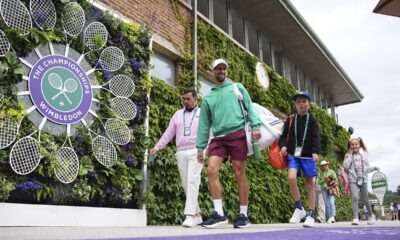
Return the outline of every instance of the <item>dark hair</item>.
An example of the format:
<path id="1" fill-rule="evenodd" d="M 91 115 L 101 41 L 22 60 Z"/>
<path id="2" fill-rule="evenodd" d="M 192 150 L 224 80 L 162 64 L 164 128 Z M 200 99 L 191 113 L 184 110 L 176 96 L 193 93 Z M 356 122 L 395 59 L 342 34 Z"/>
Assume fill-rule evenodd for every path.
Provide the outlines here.
<path id="1" fill-rule="evenodd" d="M 193 97 L 197 97 L 197 91 L 195 89 L 191 88 L 187 89 L 185 89 L 183 93 L 185 94 L 189 93 L 193 93 L 192 94 Z"/>

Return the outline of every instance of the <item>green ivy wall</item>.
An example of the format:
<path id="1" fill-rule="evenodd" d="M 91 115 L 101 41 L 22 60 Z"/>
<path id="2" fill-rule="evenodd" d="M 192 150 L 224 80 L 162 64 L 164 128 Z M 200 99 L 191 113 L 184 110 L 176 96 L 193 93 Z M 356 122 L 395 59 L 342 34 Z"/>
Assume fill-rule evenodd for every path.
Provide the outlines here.
<path id="1" fill-rule="evenodd" d="M 290 98 L 296 91 L 287 79 L 280 77 L 272 68 L 267 67 L 271 82 L 268 91 L 263 90 L 256 80 L 255 67 L 258 59 L 243 50 L 212 26 L 200 21 L 198 27 L 198 57 L 200 74 L 210 70 L 209 66 L 214 59 L 222 57 L 229 62 L 229 76 L 235 81 L 243 83 L 251 95 L 252 100 L 270 109 L 274 109 L 288 115 L 296 111 Z M 250 198 L 249 213 L 250 221 L 254 223 L 268 223 L 287 222 L 291 215 L 294 205 L 290 195 L 287 179 L 287 171 L 273 169 L 267 162 L 267 151 L 263 151 L 263 160 L 257 161 L 250 157 L 248 161 L 247 175 L 250 183 Z M 185 198 L 181 184 L 174 155 L 175 151 L 175 141 L 158 153 L 155 163 L 149 167 L 151 172 L 148 197 L 148 214 L 149 224 L 180 224 L 184 218 L 183 213 Z M 175 111 L 182 107 L 181 98 L 182 89 L 193 85 L 194 81 L 191 72 L 191 58 L 190 51 L 182 52 L 188 59 L 180 64 L 185 74 L 178 75 L 177 84 L 177 89 L 157 79 L 153 79 L 150 109 L 150 132 L 152 145 L 156 143 L 168 125 L 170 118 Z M 336 124 L 334 119 L 323 110 L 313 105 L 311 111 L 317 119 L 321 128 L 322 158 L 331 161 L 331 168 L 336 170 L 341 163 L 341 157 L 344 153 L 349 135 L 342 127 Z M 230 162 L 225 162 L 221 169 L 220 175 L 223 191 L 224 209 L 231 221 L 235 218 L 239 210 L 239 204 L 236 185 Z M 205 168 L 202 175 L 199 199 L 203 215 L 207 216 L 214 209 L 209 192 Z M 351 216 L 351 200 L 349 197 L 337 199 L 337 220 L 349 220 Z M 306 192 L 304 186 L 303 179 L 299 178 L 299 183 L 303 201 L 306 205 Z M 190 40 L 187 45 L 179 49 L 190 49 Z M 190 28 L 188 27 L 188 35 L 190 35 Z"/>

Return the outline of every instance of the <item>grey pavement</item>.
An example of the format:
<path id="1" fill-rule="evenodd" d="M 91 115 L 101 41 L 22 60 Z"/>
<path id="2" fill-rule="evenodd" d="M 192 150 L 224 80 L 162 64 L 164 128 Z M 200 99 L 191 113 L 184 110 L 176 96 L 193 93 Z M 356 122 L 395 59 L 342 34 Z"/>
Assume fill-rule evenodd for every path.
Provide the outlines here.
<path id="1" fill-rule="evenodd" d="M 221 240 L 223 235 L 227 235 L 237 233 L 247 233 L 249 237 L 251 233 L 288 231 L 298 229 L 304 229 L 301 224 L 252 224 L 249 228 L 243 229 L 234 229 L 232 225 L 228 225 L 224 227 L 216 229 L 206 229 L 199 226 L 194 228 L 186 228 L 179 226 L 162 226 L 132 227 L 0 227 L 0 240 L 11 240 L 42 239 L 40 240 L 52 239 L 56 240 L 63 239 L 128 239 L 141 238 L 168 237 L 168 239 L 179 236 L 186 236 L 186 239 L 190 239 L 190 236 L 202 236 L 202 239 L 210 235 L 210 239 L 220 239 L 216 235 L 221 234 Z M 354 231 L 354 228 L 364 229 L 371 228 L 388 229 L 400 239 L 400 222 L 386 221 L 379 221 L 374 225 L 367 225 L 366 222 L 361 222 L 359 226 L 351 226 L 350 222 L 339 222 L 332 224 L 316 224 L 315 229 L 321 228 L 321 230 L 326 230 L 328 227 L 337 232 L 337 229 L 349 229 L 349 231 Z M 332 239 L 338 238 L 332 235 Z"/>

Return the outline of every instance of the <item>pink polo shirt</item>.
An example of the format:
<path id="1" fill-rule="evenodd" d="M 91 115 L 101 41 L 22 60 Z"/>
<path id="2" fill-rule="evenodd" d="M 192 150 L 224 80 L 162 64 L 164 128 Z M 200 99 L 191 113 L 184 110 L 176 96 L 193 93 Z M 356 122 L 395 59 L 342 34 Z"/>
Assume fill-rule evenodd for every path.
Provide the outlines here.
<path id="1" fill-rule="evenodd" d="M 200 108 L 197 107 L 191 111 L 192 112 L 187 111 L 183 108 L 175 112 L 169 123 L 168 127 L 158 142 L 155 146 L 155 149 L 158 151 L 162 149 L 176 136 L 176 145 L 177 151 L 185 150 L 190 149 L 196 149 L 196 141 L 198 125 L 199 118 L 200 112 Z M 185 127 L 187 134 L 185 137 Z M 188 132 L 190 128 L 190 135 Z"/>

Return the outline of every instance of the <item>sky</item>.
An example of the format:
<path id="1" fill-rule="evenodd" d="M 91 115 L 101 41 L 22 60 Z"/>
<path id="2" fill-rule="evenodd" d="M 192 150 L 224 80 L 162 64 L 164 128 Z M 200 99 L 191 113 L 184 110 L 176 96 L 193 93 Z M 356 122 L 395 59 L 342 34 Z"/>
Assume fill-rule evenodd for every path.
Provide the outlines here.
<path id="1" fill-rule="evenodd" d="M 294 6 L 322 41 L 364 96 L 363 102 L 337 107 L 335 111 L 338 115 L 339 124 L 346 128 L 351 126 L 355 129 L 352 137 L 362 137 L 368 149 L 370 166 L 379 166 L 381 171 L 387 176 L 389 190 L 395 191 L 400 184 L 400 57 L 400 17 L 394 17 L 371 12 L 380 0 L 290 0 Z M 373 174 L 369 174 L 370 179 Z"/>

